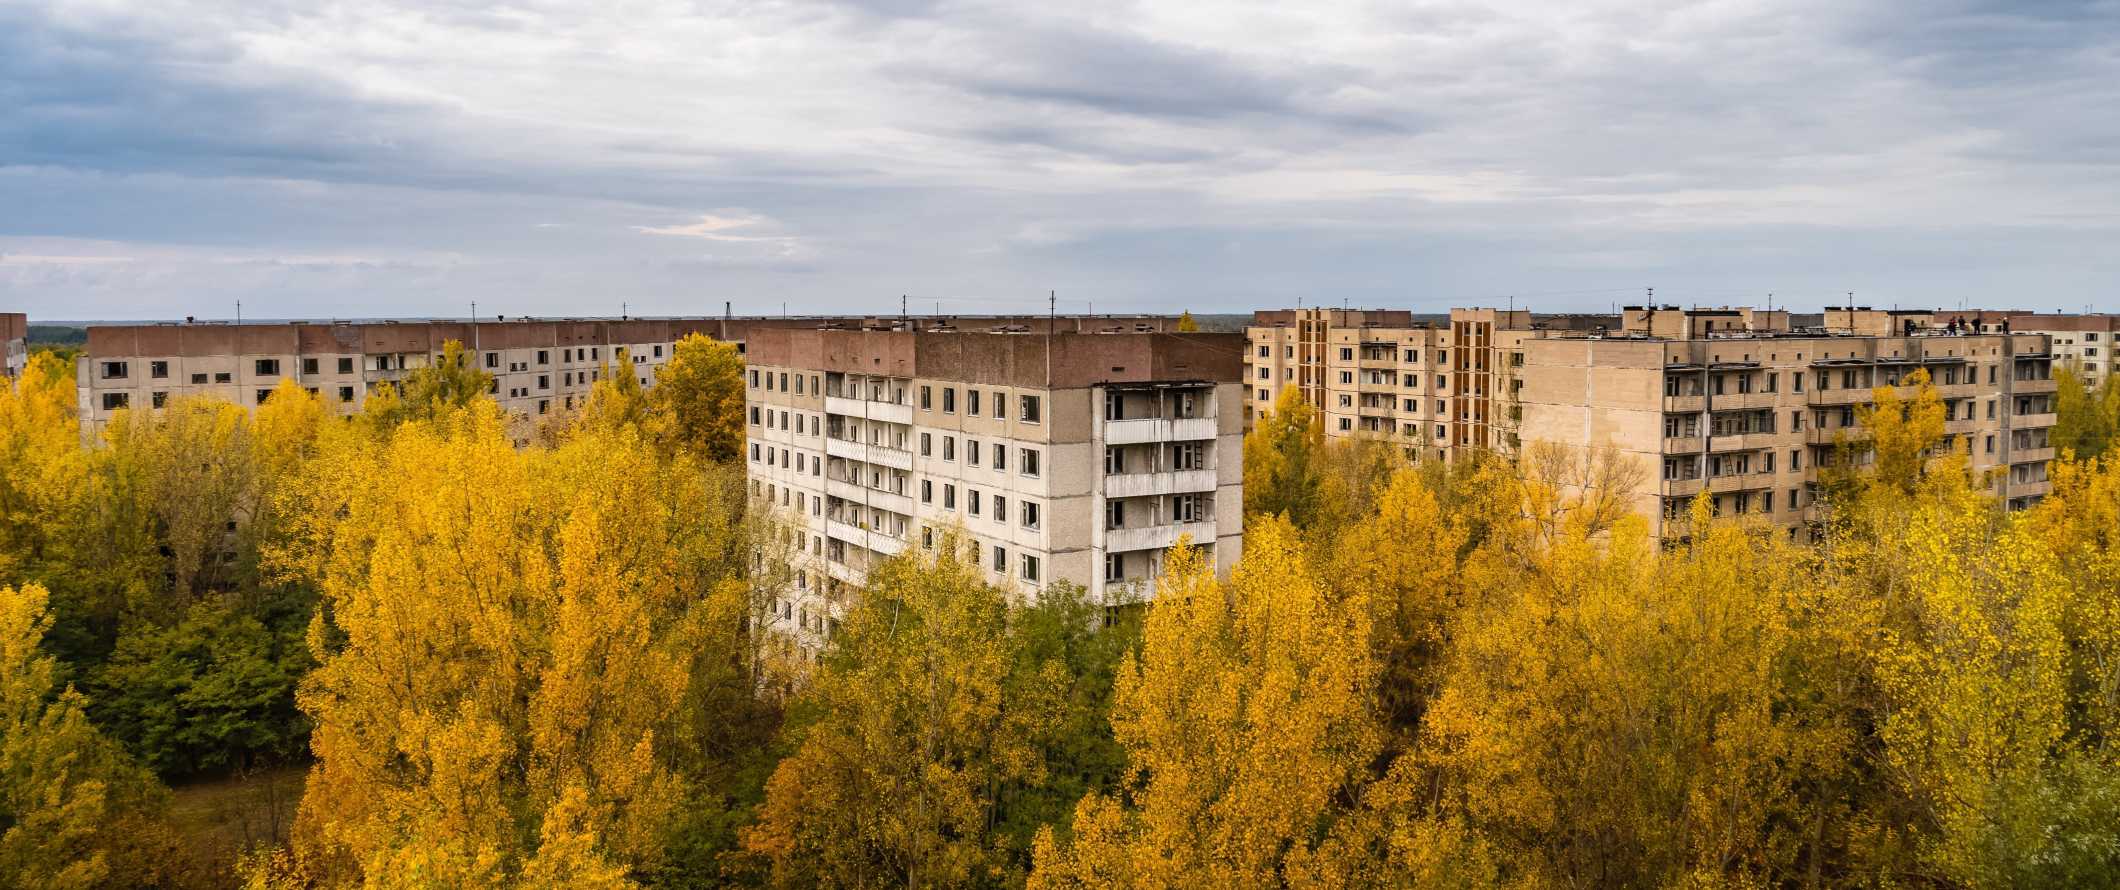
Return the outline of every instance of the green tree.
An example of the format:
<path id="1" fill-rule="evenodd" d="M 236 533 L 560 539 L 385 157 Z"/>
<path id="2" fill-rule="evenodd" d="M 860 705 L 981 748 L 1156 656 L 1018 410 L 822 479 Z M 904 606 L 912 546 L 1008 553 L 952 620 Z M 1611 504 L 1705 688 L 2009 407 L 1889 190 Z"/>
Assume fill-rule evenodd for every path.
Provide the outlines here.
<path id="1" fill-rule="evenodd" d="M 0 883 L 23 888 L 139 887 L 171 882 L 176 876 L 170 836 L 158 817 L 167 793 L 116 746 L 103 738 L 86 718 L 84 697 L 70 687 L 58 688 L 56 659 L 39 652 L 39 643 L 51 624 L 47 592 L 40 586 L 0 587 Z"/>
<path id="2" fill-rule="evenodd" d="M 985 583 L 956 535 L 945 535 L 933 557 L 904 556 L 879 566 L 823 663 L 793 704 L 788 734 L 792 752 L 775 770 L 759 823 L 744 836 L 747 848 L 770 863 L 772 883 L 783 886 L 997 886 L 1019 882 L 1028 864 L 1033 833 L 1063 815 L 1076 798 L 1109 782 L 1121 759 L 1100 722 L 1109 693 L 1111 668 L 1127 637 L 1094 635 L 1091 606 L 1079 589 L 1056 584 L 1033 607 L 1014 603 L 1008 592 Z"/>

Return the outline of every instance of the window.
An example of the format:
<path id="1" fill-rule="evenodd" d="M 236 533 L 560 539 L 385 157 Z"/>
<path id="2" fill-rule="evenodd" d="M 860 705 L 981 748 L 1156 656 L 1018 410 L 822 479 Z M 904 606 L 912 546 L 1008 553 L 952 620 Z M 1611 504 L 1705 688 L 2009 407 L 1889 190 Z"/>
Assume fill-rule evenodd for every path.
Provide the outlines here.
<path id="1" fill-rule="evenodd" d="M 1202 522 L 1208 520 L 1206 500 L 1203 496 L 1195 494 L 1182 494 L 1172 496 L 1172 521 L 1180 523 Z"/>
<path id="2" fill-rule="evenodd" d="M 956 509 L 956 490 L 954 485 L 945 484 L 943 488 L 943 508 L 952 510 Z"/>
<path id="3" fill-rule="evenodd" d="M 1035 530 L 1040 528 L 1040 505 L 1034 502 L 1026 501 L 1022 503 L 1022 524 L 1024 528 Z"/>
<path id="4" fill-rule="evenodd" d="M 1106 529 L 1120 529 L 1125 527 L 1125 502 L 1121 500 L 1106 500 Z"/>
<path id="5" fill-rule="evenodd" d="M 921 526 L 921 535 L 922 547 L 925 549 L 933 549 L 933 535 L 932 528 L 925 526 Z"/>
<path id="6" fill-rule="evenodd" d="M 129 372 L 127 363 L 122 361 L 107 361 L 102 363 L 102 379 L 119 379 L 127 377 Z"/>
<path id="7" fill-rule="evenodd" d="M 342 374 L 349 374 L 353 372 L 353 359 L 350 357 L 342 357 L 337 359 L 337 373 Z"/>
<path id="8" fill-rule="evenodd" d="M 1040 569 L 1038 557 L 1029 555 L 1023 555 L 1021 566 L 1023 580 L 1034 583 L 1038 581 Z"/>
<path id="9" fill-rule="evenodd" d="M 208 383 L 208 375 L 204 373 L 195 373 L 190 375 L 190 383 L 194 385 L 202 385 Z"/>
<path id="10" fill-rule="evenodd" d="M 1107 553 L 1105 557 L 1105 581 L 1110 582 L 1119 582 L 1124 580 L 1124 563 L 1123 554 L 1117 553 Z"/>
<path id="11" fill-rule="evenodd" d="M 1355 379 L 1352 371 L 1341 371 L 1339 374 L 1339 382 L 1342 384 L 1353 384 Z"/>
<path id="12" fill-rule="evenodd" d="M 166 401 L 167 393 L 163 391 L 156 391 L 151 393 L 151 407 L 159 409 L 163 407 Z"/>
<path id="13" fill-rule="evenodd" d="M 538 350 L 536 353 L 536 362 L 540 365 L 544 365 L 549 363 L 549 350 Z"/>
<path id="14" fill-rule="evenodd" d="M 1105 464 L 1104 469 L 1106 475 L 1122 475 L 1126 473 L 1126 467 L 1125 452 L 1123 448 L 1118 446 L 1107 446 L 1105 454 Z"/>
<path id="15" fill-rule="evenodd" d="M 102 409 L 107 410 L 114 410 L 127 408 L 129 400 L 129 394 L 120 392 L 102 394 Z"/>
<path id="16" fill-rule="evenodd" d="M 982 514 L 982 500 L 980 491 L 972 488 L 967 488 L 967 512 L 974 517 Z"/>
<path id="17" fill-rule="evenodd" d="M 1003 472 L 1007 470 L 1006 460 L 1007 448 L 1000 443 L 993 443 L 992 448 L 992 468 L 997 472 Z"/>
<path id="18" fill-rule="evenodd" d="M 349 386 L 342 386 L 338 388 L 338 397 L 340 402 L 347 403 L 353 401 L 354 393 L 353 387 Z"/>
<path id="19" fill-rule="evenodd" d="M 1171 452 L 1172 468 L 1178 470 L 1196 470 L 1205 469 L 1203 443 L 1197 442 L 1172 444 Z"/>
<path id="20" fill-rule="evenodd" d="M 1021 468 L 1021 474 L 1028 477 L 1038 477 L 1040 473 L 1040 452 L 1035 449 L 1025 448 L 1021 450 L 1019 463 Z"/>
<path id="21" fill-rule="evenodd" d="M 1028 395 L 1020 396 L 1020 421 L 1027 423 L 1041 423 L 1041 407 L 1039 397 Z M 1028 473 L 1028 475 L 1035 475 L 1035 473 Z"/>
<path id="22" fill-rule="evenodd" d="M 657 358 L 663 357 L 663 345 L 657 344 L 652 347 L 652 355 Z M 798 382 L 798 392 L 800 392 L 800 385 Z"/>
<path id="23" fill-rule="evenodd" d="M 232 382 L 232 372 L 216 372 L 213 376 L 213 382 L 217 384 L 226 384 Z"/>
<path id="24" fill-rule="evenodd" d="M 923 410 L 931 410 L 932 406 L 931 401 L 931 387 L 924 385 L 919 388 L 919 407 Z"/>
<path id="25" fill-rule="evenodd" d="M 967 388 L 966 393 L 966 412 L 967 416 L 977 416 L 980 412 L 980 402 L 981 394 L 979 390 Z"/>
<path id="26" fill-rule="evenodd" d="M 993 549 L 993 570 L 998 573 L 1006 574 L 1008 567 L 1007 551 L 1003 547 L 996 545 Z"/>
<path id="27" fill-rule="evenodd" d="M 1771 513 L 1774 511 L 1774 493 L 1771 491 L 1767 491 L 1762 494 L 1762 512 Z"/>
<path id="28" fill-rule="evenodd" d="M 150 377 L 156 379 L 164 379 L 168 377 L 168 363 L 165 361 L 154 361 L 150 363 Z"/>
<path id="29" fill-rule="evenodd" d="M 499 356 L 497 352 L 486 352 L 484 355 L 484 363 L 485 367 L 490 369 L 498 367 L 499 361 Z"/>
<path id="30" fill-rule="evenodd" d="M 933 497 L 933 484 L 931 480 L 922 479 L 920 486 L 920 503 L 932 503 Z"/>
<path id="31" fill-rule="evenodd" d="M 548 413 L 549 407 L 549 400 L 539 400 L 537 403 L 537 414 L 542 415 Z"/>
<path id="32" fill-rule="evenodd" d="M 967 439 L 965 445 L 967 464 L 970 466 L 980 466 L 982 452 L 979 445 L 975 440 Z"/>
<path id="33" fill-rule="evenodd" d="M 254 368 L 256 376 L 277 376 L 280 372 L 280 365 L 278 359 L 259 359 L 254 361 Z"/>
<path id="34" fill-rule="evenodd" d="M 749 383 L 751 388 L 759 388 L 760 372 L 755 369 L 749 370 Z"/>
<path id="35" fill-rule="evenodd" d="M 942 440 L 942 459 L 945 461 L 955 461 L 955 449 L 956 439 L 952 436 L 944 436 Z"/>
<path id="36" fill-rule="evenodd" d="M 993 499 L 993 509 L 991 515 L 995 522 L 1005 524 L 1008 517 L 1007 510 L 1008 504 L 1006 498 L 997 494 Z"/>
<path id="37" fill-rule="evenodd" d="M 1354 357 L 1352 348 L 1346 347 L 1339 348 L 1340 359 L 1343 361 L 1352 361 Z"/>
<path id="38" fill-rule="evenodd" d="M 550 389 L 549 379 L 549 375 L 538 375 L 537 380 L 537 388 L 542 389 Z"/>
<path id="39" fill-rule="evenodd" d="M 924 457 L 932 456 L 932 438 L 930 433 L 920 433 L 919 444 L 919 454 Z"/>

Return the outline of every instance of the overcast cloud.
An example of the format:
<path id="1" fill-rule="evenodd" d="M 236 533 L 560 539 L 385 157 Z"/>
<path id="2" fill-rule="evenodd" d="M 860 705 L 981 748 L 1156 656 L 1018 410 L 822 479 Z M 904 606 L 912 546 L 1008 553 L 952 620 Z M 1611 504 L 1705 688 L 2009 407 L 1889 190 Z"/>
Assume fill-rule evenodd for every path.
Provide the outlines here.
<path id="1" fill-rule="evenodd" d="M 220 316 L 349 316 L 515 314 L 683 313 L 894 310 L 902 293 L 926 309 L 965 312 L 1041 309 L 1053 289 L 1066 309 L 1239 311 L 1304 302 L 1440 309 L 1508 299 L 1555 310 L 1604 308 L 1655 287 L 1660 302 L 1819 304 L 1853 291 L 1862 303 L 2120 310 L 2120 2 L 1347 2 L 1263 3 L 653 2 L 24 2 L 0 0 L 0 306 L 45 318 Z"/>

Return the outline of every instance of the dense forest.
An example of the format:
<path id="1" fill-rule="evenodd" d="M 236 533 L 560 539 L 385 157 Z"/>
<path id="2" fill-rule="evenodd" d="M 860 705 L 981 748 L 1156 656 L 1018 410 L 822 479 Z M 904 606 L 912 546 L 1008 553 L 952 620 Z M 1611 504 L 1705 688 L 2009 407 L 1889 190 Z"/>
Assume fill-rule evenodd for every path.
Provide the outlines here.
<path id="1" fill-rule="evenodd" d="M 201 398 L 119 418 L 84 443 L 70 366 L 44 353 L 0 402 L 0 884 L 25 888 L 682 887 L 2113 886 L 2120 875 L 2120 458 L 2103 454 L 2120 421 L 2120 396 L 2062 381 L 2065 458 L 2042 505 L 2005 514 L 1948 439 L 1934 390 L 1882 391 L 1824 483 L 1815 543 L 1695 504 L 1681 537 L 1658 540 L 1617 494 L 1635 480 L 1615 456 L 1550 452 L 1416 465 L 1384 442 L 1327 442 L 1300 403 L 1282 404 L 1245 441 L 1246 552 L 1226 580 L 1185 549 L 1171 554 L 1146 604 L 1097 604 L 1063 583 L 1035 600 L 986 584 L 949 534 L 876 570 L 820 661 L 797 659 L 766 631 L 787 588 L 788 525 L 745 497 L 740 360 L 729 345 L 691 338 L 647 392 L 619 373 L 523 449 L 456 348 L 341 421 L 290 382 L 254 412 Z M 290 821 L 239 844 L 205 844 L 184 826 L 185 789 L 275 770 L 302 776 Z"/>

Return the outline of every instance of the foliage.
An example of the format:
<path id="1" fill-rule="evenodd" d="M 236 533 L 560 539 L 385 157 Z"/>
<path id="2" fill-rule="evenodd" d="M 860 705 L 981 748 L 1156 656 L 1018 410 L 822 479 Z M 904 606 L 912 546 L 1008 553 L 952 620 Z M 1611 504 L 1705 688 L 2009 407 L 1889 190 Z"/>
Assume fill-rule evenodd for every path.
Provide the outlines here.
<path id="1" fill-rule="evenodd" d="M 176 882 L 175 863 L 168 855 L 169 833 L 157 818 L 167 792 L 87 721 L 84 698 L 70 687 L 58 689 L 56 659 L 39 652 L 39 644 L 51 624 L 47 592 L 38 585 L 0 588 L 0 884 L 25 888 L 133 887 Z"/>
<path id="2" fill-rule="evenodd" d="M 1382 740 L 1368 703 L 1376 669 L 1367 644 L 1371 614 L 1366 603 L 1337 596 L 1318 583 L 1295 531 L 1283 521 L 1268 518 L 1250 528 L 1245 560 L 1227 584 L 1217 581 L 1200 552 L 1181 547 L 1170 556 L 1150 610 L 1142 649 L 1120 672 L 1112 713 L 1113 727 L 1128 756 L 1128 773 L 1117 794 L 1087 796 L 1074 812 L 1071 840 L 1049 831 L 1040 837 L 1033 887 L 1172 886 L 1263 886 L 1310 856 L 1312 839 L 1363 777 Z"/>
<path id="3" fill-rule="evenodd" d="M 648 411 L 657 442 L 668 452 L 688 454 L 701 460 L 718 462 L 735 461 L 739 456 L 745 443 L 743 361 L 734 344 L 718 341 L 696 332 L 675 343 L 670 361 L 658 371 L 655 387 L 648 394 Z"/>
<path id="4" fill-rule="evenodd" d="M 985 584 L 958 537 L 945 534 L 934 557 L 904 556 L 873 570 L 870 596 L 853 609 L 823 666 L 797 698 L 788 731 L 792 752 L 775 771 L 760 821 L 744 835 L 746 847 L 770 863 L 771 883 L 778 886 L 989 886 L 1019 883 L 1028 865 L 1031 834 L 1063 813 L 1083 792 L 1101 788 L 1117 773 L 1120 759 L 1102 719 L 1115 661 L 1128 637 L 1093 633 L 1094 608 L 1079 588 L 1055 584 L 1034 604 L 1016 603 L 1008 591 Z"/>
<path id="5" fill-rule="evenodd" d="M 1261 415 L 1243 441 L 1244 508 L 1247 515 L 1284 515 L 1299 527 L 1308 527 L 1317 509 L 1320 496 L 1318 453 L 1324 446 L 1322 427 L 1317 408 L 1306 403 L 1297 387 L 1284 388 L 1272 411 Z"/>
<path id="6" fill-rule="evenodd" d="M 1175 331 L 1183 333 L 1200 331 L 1200 326 L 1189 311 L 1182 312 L 1175 326 Z"/>
<path id="7" fill-rule="evenodd" d="M 442 353 L 427 364 L 407 371 L 398 383 L 377 385 L 363 404 L 363 420 L 377 431 L 388 431 L 407 421 L 434 419 L 483 399 L 489 400 L 494 386 L 494 378 L 479 368 L 459 340 L 448 340 L 444 344 Z"/>
<path id="8" fill-rule="evenodd" d="M 316 722 L 311 744 L 317 759 L 297 825 L 296 852 L 314 878 L 328 885 L 418 876 L 421 881 L 480 883 L 651 874 L 663 867 L 681 807 L 712 804 L 701 788 L 725 724 L 742 725 L 741 715 L 698 710 L 729 699 L 703 690 L 748 682 L 725 676 L 734 662 L 743 596 L 731 491 L 691 464 L 659 462 L 631 429 L 586 430 L 557 450 L 515 450 L 490 399 L 401 424 L 382 447 L 340 447 L 318 457 L 328 489 L 311 495 L 329 517 L 294 539 L 283 563 L 313 571 L 325 603 L 308 635 L 321 663 L 302 684 L 299 704 Z"/>
<path id="9" fill-rule="evenodd" d="M 2072 366 L 2062 365 L 2054 369 L 2056 422 L 2050 433 L 2050 440 L 2055 448 L 2072 453 L 2077 459 L 2088 460 L 2099 457 L 2107 452 L 2116 433 L 2120 433 L 2120 387 L 2110 374 L 2095 388 L 2090 388 Z"/>

